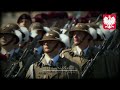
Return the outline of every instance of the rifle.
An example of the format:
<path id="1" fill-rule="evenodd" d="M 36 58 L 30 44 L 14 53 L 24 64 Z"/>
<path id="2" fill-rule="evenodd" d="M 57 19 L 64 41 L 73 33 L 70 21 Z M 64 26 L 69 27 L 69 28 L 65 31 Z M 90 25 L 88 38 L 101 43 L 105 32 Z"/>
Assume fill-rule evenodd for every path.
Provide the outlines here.
<path id="1" fill-rule="evenodd" d="M 10 74 L 12 75 L 14 75 L 10 73 L 13 73 L 13 69 L 15 71 L 16 70 L 18 66 L 17 61 L 18 63 L 18 59 L 16 58 L 18 58 L 20 53 L 21 53 L 21 51 L 20 49 L 18 53 L 15 52 L 15 50 L 12 56 L 12 58 L 11 56 L 8 60 L 8 67 L 5 72 L 4 77 L 8 78 L 9 76 L 10 78 Z M 11 77 L 12 77 L 12 76 L 11 75 Z"/>
<path id="2" fill-rule="evenodd" d="M 111 41 L 113 37 L 113 33 L 109 38 L 109 39 L 105 41 L 101 48 L 101 50 L 97 53 L 93 59 L 89 60 L 83 71 L 81 75 L 81 78 L 85 78 L 85 77 L 88 72 L 88 70 L 89 72 L 91 68 L 95 62 L 97 57 L 103 54 L 106 49 L 107 51 L 107 48 L 111 42 Z"/>
<path id="3" fill-rule="evenodd" d="M 25 59 L 24 59 L 24 56 L 23 59 L 25 60 L 26 60 L 25 64 L 24 65 L 18 72 L 15 77 L 20 78 L 24 78 L 26 73 L 30 66 L 34 61 L 36 56 L 36 53 L 33 52 L 34 48 L 36 45 L 38 40 L 42 39 L 41 38 L 38 34 L 33 40 L 32 42 L 28 47 L 26 51 L 27 52 L 25 56 Z M 40 54 L 41 56 L 41 53 Z M 26 59 L 26 58 L 27 58 L 28 59 Z"/>
<path id="4" fill-rule="evenodd" d="M 113 32 L 111 33 L 115 33 L 113 37 L 114 37 L 111 42 L 107 49 L 112 49 L 110 50 L 116 49 L 114 48 L 118 46 L 117 45 L 120 39 L 120 30 L 117 29 Z"/>
<path id="5" fill-rule="evenodd" d="M 21 62 L 22 61 L 23 63 L 26 59 L 26 62 L 24 66 L 23 66 L 26 70 L 28 67 L 25 67 L 27 63 L 27 66 L 29 66 L 30 66 L 33 60 L 32 60 L 34 55 L 34 51 L 33 53 L 34 48 L 36 45 L 38 40 L 42 38 L 38 35 L 33 39 L 33 40 L 27 47 L 24 51 L 22 55 L 19 59 L 17 63 L 13 63 L 11 66 L 11 67 L 9 71 L 5 76 L 7 78 L 14 78 L 17 76 L 12 76 L 16 68 L 18 67 L 20 61 Z M 29 57 L 31 57 L 30 61 L 29 58 Z M 28 64 L 29 62 L 29 65 Z M 19 72 L 19 71 L 18 70 L 18 72 Z M 22 73 L 23 73 L 23 72 L 22 71 Z"/>
<path id="6" fill-rule="evenodd" d="M 117 29 L 112 32 L 111 35 L 107 41 L 106 40 L 102 47 L 100 51 L 98 52 L 94 58 L 95 59 L 90 60 L 92 61 L 88 63 L 82 73 L 81 77 L 84 78 L 86 74 L 95 62 L 97 57 L 103 54 L 105 50 L 115 50 L 117 49 L 118 51 L 119 53 L 120 48 L 120 41 L 119 43 L 120 37 L 120 32 L 119 28 L 120 18 L 119 20 L 120 13 L 118 13 L 118 17 L 117 21 L 118 19 L 117 25 Z M 113 52 L 114 52 L 115 51 L 113 51 Z M 118 50 L 118 49 L 119 49 L 119 50 Z"/>

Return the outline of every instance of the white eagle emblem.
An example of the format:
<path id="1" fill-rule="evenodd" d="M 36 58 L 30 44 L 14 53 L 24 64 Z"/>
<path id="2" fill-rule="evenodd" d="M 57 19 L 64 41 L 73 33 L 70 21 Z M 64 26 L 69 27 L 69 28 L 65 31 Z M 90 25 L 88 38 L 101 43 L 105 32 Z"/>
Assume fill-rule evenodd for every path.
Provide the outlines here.
<path id="1" fill-rule="evenodd" d="M 105 26 L 105 28 L 110 29 L 115 28 L 114 24 L 116 23 L 116 18 L 114 16 L 108 15 L 109 16 L 105 16 L 103 19 L 103 23 Z"/>
<path id="2" fill-rule="evenodd" d="M 46 33 L 46 36 L 50 36 L 51 35 L 52 36 L 54 34 Z"/>

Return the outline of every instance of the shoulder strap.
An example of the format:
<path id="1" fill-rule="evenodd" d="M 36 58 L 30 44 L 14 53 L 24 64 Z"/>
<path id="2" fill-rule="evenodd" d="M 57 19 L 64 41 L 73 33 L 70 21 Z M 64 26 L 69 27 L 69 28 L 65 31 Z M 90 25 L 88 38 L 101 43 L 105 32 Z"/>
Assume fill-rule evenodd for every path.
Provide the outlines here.
<path id="1" fill-rule="evenodd" d="M 40 66 L 45 55 L 46 54 L 42 54 L 42 55 L 40 59 L 37 63 L 38 66 Z"/>

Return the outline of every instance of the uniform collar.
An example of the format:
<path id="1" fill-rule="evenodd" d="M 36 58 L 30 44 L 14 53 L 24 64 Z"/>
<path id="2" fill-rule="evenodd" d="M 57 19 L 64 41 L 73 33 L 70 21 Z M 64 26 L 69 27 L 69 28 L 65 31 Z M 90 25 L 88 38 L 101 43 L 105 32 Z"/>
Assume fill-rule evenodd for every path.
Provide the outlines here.
<path id="1" fill-rule="evenodd" d="M 85 56 L 88 50 L 89 46 L 87 48 L 83 50 L 84 54 Z"/>
<path id="2" fill-rule="evenodd" d="M 80 54 L 82 51 L 80 47 L 76 46 L 76 50 L 79 55 L 80 55 Z"/>
<path id="3" fill-rule="evenodd" d="M 1 54 L 5 55 L 6 53 L 7 55 L 7 51 L 3 48 L 1 48 Z"/>
<path id="4" fill-rule="evenodd" d="M 13 49 L 9 52 L 7 53 L 11 55 L 9 56 L 12 57 L 14 52 L 15 52 L 15 49 Z"/>
<path id="5" fill-rule="evenodd" d="M 80 53 L 84 53 L 84 57 L 85 56 L 88 50 L 89 46 L 83 50 L 83 52 L 82 51 L 78 46 L 74 46 L 76 47 L 73 47 L 72 51 L 73 51 L 75 55 L 80 55 L 82 54 Z"/>
<path id="6" fill-rule="evenodd" d="M 49 62 L 51 59 L 54 63 L 55 65 L 56 63 L 59 59 L 59 55 L 57 55 L 53 58 L 51 58 L 48 56 L 49 55 L 45 53 L 45 59 L 48 65 L 49 63 Z"/>
<path id="7" fill-rule="evenodd" d="M 48 64 L 51 59 L 48 55 L 48 54 L 45 53 L 45 59 L 47 63 Z"/>
<path id="8" fill-rule="evenodd" d="M 35 50 L 37 54 L 41 54 L 42 50 L 43 50 L 42 46 L 37 47 L 39 48 L 35 48 Z"/>
<path id="9" fill-rule="evenodd" d="M 15 52 L 18 53 L 20 49 L 21 48 L 17 48 L 16 50 L 15 48 Z"/>
<path id="10" fill-rule="evenodd" d="M 8 52 L 3 48 L 1 48 L 1 54 L 2 54 L 8 57 L 9 58 L 11 58 L 13 55 L 15 51 L 15 49 L 12 49 L 12 50 Z"/>
<path id="11" fill-rule="evenodd" d="M 15 49 L 10 50 L 9 52 L 7 51 L 3 48 L 1 48 L 1 52 L 4 56 L 6 54 L 10 54 L 10 56 L 12 56 L 15 50 Z"/>

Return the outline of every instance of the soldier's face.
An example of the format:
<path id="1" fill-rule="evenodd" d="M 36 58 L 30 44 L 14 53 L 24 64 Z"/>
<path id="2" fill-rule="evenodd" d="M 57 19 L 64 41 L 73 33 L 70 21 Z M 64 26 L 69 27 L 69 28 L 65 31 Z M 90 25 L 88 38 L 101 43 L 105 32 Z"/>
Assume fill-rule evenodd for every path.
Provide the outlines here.
<path id="1" fill-rule="evenodd" d="M 21 27 L 25 27 L 30 28 L 28 27 L 32 24 L 31 23 L 30 21 L 26 19 L 22 19 L 19 24 Z"/>
<path id="2" fill-rule="evenodd" d="M 11 42 L 12 36 L 10 35 L 5 34 L 5 35 L 0 37 L 0 44 L 3 46 L 9 42 L 10 40 Z"/>
<path id="3" fill-rule="evenodd" d="M 55 45 L 59 42 L 57 41 L 44 41 L 43 44 L 43 49 L 45 53 L 47 53 L 51 52 L 51 49 L 52 51 L 55 47 Z"/>
<path id="4" fill-rule="evenodd" d="M 78 31 L 74 32 L 73 33 L 73 40 L 75 45 L 79 45 L 79 44 L 82 40 L 85 35 L 85 33 L 81 32 L 76 32 Z"/>

